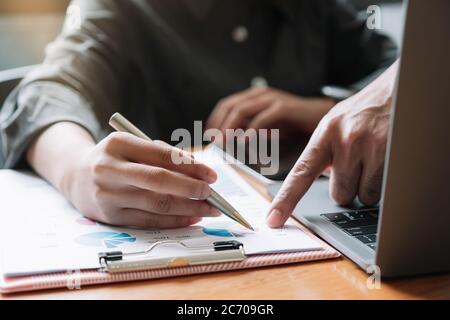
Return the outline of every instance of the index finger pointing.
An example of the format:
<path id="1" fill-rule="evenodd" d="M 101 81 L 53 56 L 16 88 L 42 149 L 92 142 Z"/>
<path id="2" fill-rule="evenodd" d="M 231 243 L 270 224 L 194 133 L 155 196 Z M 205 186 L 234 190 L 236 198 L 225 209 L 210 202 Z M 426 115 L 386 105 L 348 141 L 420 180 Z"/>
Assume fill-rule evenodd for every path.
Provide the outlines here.
<path id="1" fill-rule="evenodd" d="M 323 139 L 314 139 L 312 138 L 284 182 L 280 190 L 273 201 L 267 219 L 268 226 L 275 228 L 283 226 L 286 221 L 290 216 L 297 204 L 307 191 L 315 180 L 327 166 L 331 160 L 329 142 Z"/>

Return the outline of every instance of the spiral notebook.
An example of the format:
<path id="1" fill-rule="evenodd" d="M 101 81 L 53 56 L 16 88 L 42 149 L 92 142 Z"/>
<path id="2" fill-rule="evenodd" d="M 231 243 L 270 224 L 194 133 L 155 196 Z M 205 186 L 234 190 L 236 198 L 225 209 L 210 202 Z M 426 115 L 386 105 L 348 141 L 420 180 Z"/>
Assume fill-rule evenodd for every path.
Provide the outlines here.
<path id="1" fill-rule="evenodd" d="M 0 170 L 0 192 L 2 199 L 0 217 L 1 244 L 0 289 L 2 293 L 58 288 L 75 288 L 97 284 L 162 278 L 249 268 L 334 258 L 339 256 L 338 252 L 320 240 L 295 221 L 289 221 L 283 229 L 270 229 L 265 226 L 264 218 L 269 202 L 259 194 L 238 174 L 228 165 L 208 155 L 203 160 L 217 170 L 219 178 L 214 188 L 248 219 L 257 231 L 253 233 L 244 229 L 225 216 L 217 218 L 206 218 L 196 225 L 187 228 L 166 230 L 142 230 L 107 226 L 85 218 L 70 205 L 62 196 L 43 180 L 30 173 L 5 170 Z M 133 256 L 127 262 L 125 256 Z"/>

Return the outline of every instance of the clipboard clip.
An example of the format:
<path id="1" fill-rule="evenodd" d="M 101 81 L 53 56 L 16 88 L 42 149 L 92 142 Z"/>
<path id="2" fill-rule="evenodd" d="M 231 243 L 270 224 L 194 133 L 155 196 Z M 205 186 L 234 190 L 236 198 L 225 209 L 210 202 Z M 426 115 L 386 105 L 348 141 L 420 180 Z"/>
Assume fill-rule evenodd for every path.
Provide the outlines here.
<path id="1" fill-rule="evenodd" d="M 175 240 L 165 240 L 152 243 L 149 248 L 143 251 L 126 253 L 120 251 L 102 252 L 98 254 L 99 258 L 100 270 L 111 273 L 137 271 L 188 266 L 229 262 L 241 261 L 246 258 L 243 248 L 243 244 L 235 240 L 227 241 L 219 241 L 215 242 L 211 245 L 199 246 L 189 246 L 181 241 Z M 187 251 L 187 255 L 162 257 L 156 256 L 152 256 L 151 253 L 156 247 L 168 244 L 176 244 L 184 247 Z"/>

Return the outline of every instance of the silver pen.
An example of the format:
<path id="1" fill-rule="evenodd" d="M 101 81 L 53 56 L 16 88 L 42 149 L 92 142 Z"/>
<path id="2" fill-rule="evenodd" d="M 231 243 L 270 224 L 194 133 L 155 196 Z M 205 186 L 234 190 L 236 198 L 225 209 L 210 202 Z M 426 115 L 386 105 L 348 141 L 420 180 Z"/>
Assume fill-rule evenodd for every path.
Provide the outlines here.
<path id="1" fill-rule="evenodd" d="M 207 202 L 227 216 L 250 230 L 254 231 L 254 229 L 242 216 L 239 212 L 212 188 L 210 196 L 206 200 Z M 139 129 L 123 116 L 119 113 L 115 113 L 110 117 L 109 123 L 116 131 L 125 132 L 129 133 L 146 140 L 151 141 L 153 140 L 149 137 Z"/>

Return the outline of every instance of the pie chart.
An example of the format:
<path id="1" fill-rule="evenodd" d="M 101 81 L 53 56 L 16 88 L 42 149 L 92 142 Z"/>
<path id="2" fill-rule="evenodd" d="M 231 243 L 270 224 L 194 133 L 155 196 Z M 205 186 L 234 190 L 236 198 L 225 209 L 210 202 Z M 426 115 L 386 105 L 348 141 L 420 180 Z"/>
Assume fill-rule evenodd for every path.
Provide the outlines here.
<path id="1" fill-rule="evenodd" d="M 79 245 L 98 247 L 115 248 L 119 247 L 124 244 L 136 242 L 136 238 L 126 233 L 114 232 L 92 232 L 94 233 L 89 233 L 78 236 L 75 240 Z"/>

